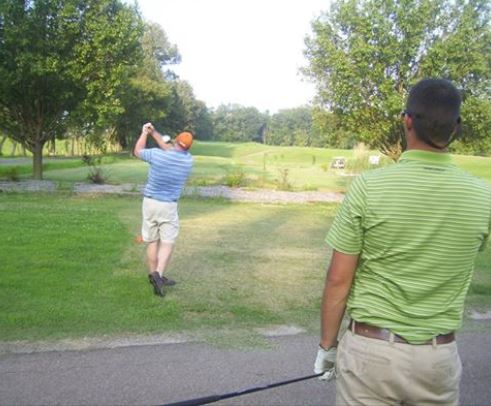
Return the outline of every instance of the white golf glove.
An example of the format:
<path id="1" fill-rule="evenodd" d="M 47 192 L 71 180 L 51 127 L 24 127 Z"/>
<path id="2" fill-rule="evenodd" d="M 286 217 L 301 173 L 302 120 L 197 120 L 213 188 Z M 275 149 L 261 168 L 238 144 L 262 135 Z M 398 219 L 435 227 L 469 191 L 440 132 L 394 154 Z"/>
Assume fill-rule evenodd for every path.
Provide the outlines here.
<path id="1" fill-rule="evenodd" d="M 326 372 L 318 379 L 328 381 L 335 377 L 335 368 L 337 349 L 336 347 L 331 347 L 327 350 L 319 346 L 314 366 L 314 371 L 317 375 L 319 373 Z"/>
<path id="2" fill-rule="evenodd" d="M 162 135 L 162 139 L 164 143 L 169 143 L 171 141 L 171 137 L 168 135 Z"/>
<path id="3" fill-rule="evenodd" d="M 143 125 L 142 132 L 146 132 L 149 136 L 150 134 L 154 129 L 153 125 L 151 123 L 147 123 Z"/>

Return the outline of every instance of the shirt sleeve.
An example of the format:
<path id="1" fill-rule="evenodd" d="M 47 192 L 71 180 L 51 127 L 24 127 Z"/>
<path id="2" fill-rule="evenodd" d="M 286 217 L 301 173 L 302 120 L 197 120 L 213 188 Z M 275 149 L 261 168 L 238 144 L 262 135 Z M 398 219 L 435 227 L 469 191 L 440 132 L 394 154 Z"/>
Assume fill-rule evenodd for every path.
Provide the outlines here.
<path id="1" fill-rule="evenodd" d="M 140 158 L 144 161 L 150 163 L 151 163 L 152 157 L 152 149 L 142 149 L 140 152 Z"/>
<path id="2" fill-rule="evenodd" d="M 334 250 L 347 254 L 354 255 L 361 254 L 363 243 L 365 209 L 366 205 L 366 183 L 363 175 L 359 175 L 352 183 L 336 215 L 332 225 L 326 237 L 326 241 Z"/>

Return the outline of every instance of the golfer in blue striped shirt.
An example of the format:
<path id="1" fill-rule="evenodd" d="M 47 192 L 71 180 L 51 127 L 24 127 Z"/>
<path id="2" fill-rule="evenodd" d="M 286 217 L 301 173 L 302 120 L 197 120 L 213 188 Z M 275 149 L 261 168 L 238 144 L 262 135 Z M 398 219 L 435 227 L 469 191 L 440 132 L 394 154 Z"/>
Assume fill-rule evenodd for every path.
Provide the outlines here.
<path id="1" fill-rule="evenodd" d="M 192 144 L 194 138 L 190 132 L 182 132 L 176 138 L 174 144 L 166 143 L 160 133 L 149 122 L 143 126 L 142 132 L 135 146 L 134 151 L 135 156 L 150 164 L 148 180 L 144 190 L 144 195 L 142 207 L 142 239 L 147 245 L 146 251 L 150 282 L 154 288 L 154 293 L 160 296 L 164 296 L 164 285 L 170 286 L 176 284 L 173 280 L 166 278 L 164 274 L 169 263 L 179 231 L 179 221 L 177 204 L 187 179 L 192 169 L 192 156 L 188 151 Z M 152 136 L 160 148 L 145 148 L 148 135 Z"/>

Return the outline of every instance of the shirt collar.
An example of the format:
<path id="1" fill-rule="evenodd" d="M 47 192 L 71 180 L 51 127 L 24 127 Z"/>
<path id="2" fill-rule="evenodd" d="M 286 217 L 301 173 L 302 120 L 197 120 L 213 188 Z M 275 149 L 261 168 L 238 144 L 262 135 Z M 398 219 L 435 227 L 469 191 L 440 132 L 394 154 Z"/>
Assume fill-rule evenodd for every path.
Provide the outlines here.
<path id="1" fill-rule="evenodd" d="M 444 165 L 453 164 L 452 156 L 448 153 L 438 152 L 425 151 L 421 150 L 410 150 L 404 152 L 400 157 L 399 161 L 421 161 L 430 162 L 436 164 L 440 164 Z"/>

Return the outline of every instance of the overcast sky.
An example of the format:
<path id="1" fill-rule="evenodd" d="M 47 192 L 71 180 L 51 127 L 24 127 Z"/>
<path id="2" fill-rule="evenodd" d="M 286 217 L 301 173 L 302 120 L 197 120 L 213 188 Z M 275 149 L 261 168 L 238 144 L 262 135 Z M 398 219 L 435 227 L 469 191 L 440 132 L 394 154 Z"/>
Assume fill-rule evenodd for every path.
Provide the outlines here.
<path id="1" fill-rule="evenodd" d="M 314 95 L 314 86 L 299 74 L 299 67 L 307 65 L 303 54 L 305 37 L 310 31 L 310 22 L 329 8 L 329 0 L 137 0 L 145 19 L 159 23 L 167 34 L 170 42 L 177 45 L 183 60 L 175 70 L 182 79 L 186 80 L 192 85 L 196 97 L 211 107 L 229 103 L 238 103 L 245 106 L 255 106 L 261 111 L 275 112 L 280 109 L 295 107 L 309 103 Z"/>

